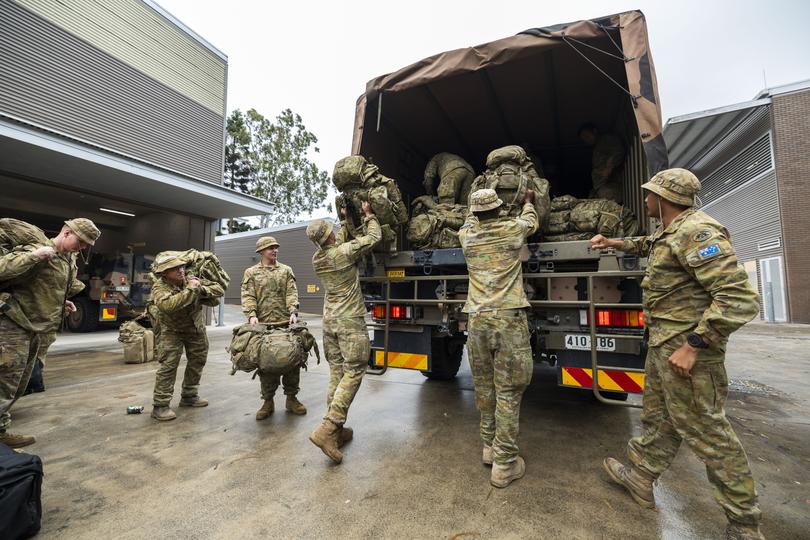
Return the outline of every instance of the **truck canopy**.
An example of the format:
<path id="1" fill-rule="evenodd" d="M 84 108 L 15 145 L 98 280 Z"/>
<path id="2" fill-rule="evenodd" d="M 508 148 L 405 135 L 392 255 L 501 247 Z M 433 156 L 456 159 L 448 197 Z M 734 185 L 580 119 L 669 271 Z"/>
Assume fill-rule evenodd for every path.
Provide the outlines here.
<path id="1" fill-rule="evenodd" d="M 427 161 L 437 152 L 451 152 L 463 156 L 478 171 L 482 170 L 489 151 L 510 144 L 521 144 L 540 164 L 552 187 L 552 195 L 570 194 L 585 197 L 590 186 L 590 148 L 578 139 L 579 126 L 591 122 L 602 132 L 617 132 L 628 144 L 628 157 L 626 163 L 625 201 L 637 215 L 643 215 L 639 186 L 650 173 L 667 167 L 667 153 L 663 139 L 660 105 L 653 62 L 649 50 L 645 18 L 639 10 L 600 18 L 527 30 L 517 35 L 477 46 L 440 53 L 368 82 L 366 92 L 357 101 L 352 153 L 364 155 L 380 167 L 382 172 L 399 180 L 402 190 L 413 197 L 422 193 L 420 181 Z"/>

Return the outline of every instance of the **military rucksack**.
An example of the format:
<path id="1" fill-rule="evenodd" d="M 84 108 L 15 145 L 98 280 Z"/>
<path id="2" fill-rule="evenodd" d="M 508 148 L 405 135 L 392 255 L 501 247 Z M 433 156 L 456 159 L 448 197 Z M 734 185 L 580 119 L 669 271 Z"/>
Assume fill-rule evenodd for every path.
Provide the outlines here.
<path id="1" fill-rule="evenodd" d="M 120 327 L 118 341 L 122 343 L 124 347 L 124 359 L 125 363 L 144 363 L 154 360 L 154 334 L 152 330 L 145 328 L 137 319 L 124 322 Z"/>
<path id="2" fill-rule="evenodd" d="M 467 209 L 463 205 L 439 204 L 432 208 L 425 209 L 410 220 L 406 236 L 413 247 L 420 249 L 442 249 L 460 247 L 460 242 L 458 238 L 458 231 L 464 223 Z"/>
<path id="3" fill-rule="evenodd" d="M 314 348 L 319 364 L 320 356 L 316 341 L 303 321 L 286 327 L 263 324 L 244 324 L 234 328 L 232 342 L 226 350 L 231 354 L 232 367 L 231 374 L 240 371 L 270 374 L 283 374 L 296 367 L 306 367 L 309 351 Z"/>
<path id="4" fill-rule="evenodd" d="M 596 234 L 601 234 L 607 237 L 621 237 L 635 235 L 638 229 L 638 221 L 629 209 L 611 200 L 605 199 L 585 199 L 579 200 L 569 194 L 555 198 L 551 202 L 551 211 L 544 235 L 546 241 L 564 241 L 589 239 Z"/>
<path id="5" fill-rule="evenodd" d="M 47 243 L 48 239 L 44 232 L 39 228 L 26 222 L 12 218 L 0 218 L 0 255 L 4 255 L 10 252 L 16 247 L 28 245 L 42 245 Z"/>

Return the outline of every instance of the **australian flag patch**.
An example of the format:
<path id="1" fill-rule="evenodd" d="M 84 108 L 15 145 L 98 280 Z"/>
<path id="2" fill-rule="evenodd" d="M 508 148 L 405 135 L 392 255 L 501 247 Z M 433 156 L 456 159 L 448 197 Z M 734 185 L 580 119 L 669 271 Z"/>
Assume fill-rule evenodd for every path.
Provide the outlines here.
<path id="1" fill-rule="evenodd" d="M 719 254 L 721 250 L 719 244 L 713 244 L 700 249 L 699 248 L 698 254 L 700 259 L 704 260 L 709 259 Z"/>

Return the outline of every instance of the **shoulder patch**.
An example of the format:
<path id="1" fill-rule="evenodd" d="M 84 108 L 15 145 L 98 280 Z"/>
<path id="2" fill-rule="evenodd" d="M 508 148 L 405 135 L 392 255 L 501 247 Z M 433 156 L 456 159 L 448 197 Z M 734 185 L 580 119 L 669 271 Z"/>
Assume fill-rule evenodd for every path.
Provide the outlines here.
<path id="1" fill-rule="evenodd" d="M 691 251 L 687 254 L 686 259 L 688 264 L 693 267 L 697 267 L 716 259 L 729 255 L 731 252 L 725 243 L 721 242 L 709 244 Z"/>
<path id="2" fill-rule="evenodd" d="M 703 229 L 696 232 L 692 235 L 691 240 L 694 242 L 702 242 L 712 237 L 713 233 L 712 231 L 707 229 Z"/>
<path id="3" fill-rule="evenodd" d="M 712 258 L 716 256 L 721 252 L 719 244 L 713 244 L 708 246 L 707 246 L 698 250 L 698 255 L 700 259 L 704 260 Z"/>

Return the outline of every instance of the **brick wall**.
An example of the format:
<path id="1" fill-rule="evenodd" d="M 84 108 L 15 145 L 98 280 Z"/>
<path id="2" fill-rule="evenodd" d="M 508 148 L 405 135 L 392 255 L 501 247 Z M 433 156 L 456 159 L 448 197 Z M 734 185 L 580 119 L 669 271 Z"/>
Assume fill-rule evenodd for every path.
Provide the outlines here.
<path id="1" fill-rule="evenodd" d="M 810 242 L 810 147 L 810 90 L 803 90 L 796 93 L 774 96 L 772 108 L 774 131 L 774 149 L 782 220 L 789 313 L 790 322 L 810 323 Z"/>

